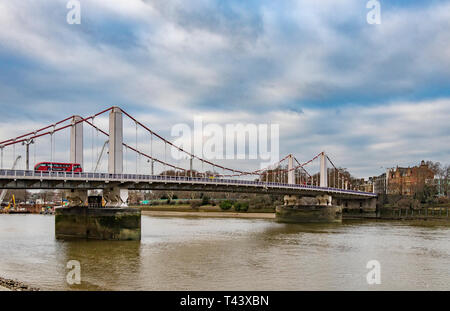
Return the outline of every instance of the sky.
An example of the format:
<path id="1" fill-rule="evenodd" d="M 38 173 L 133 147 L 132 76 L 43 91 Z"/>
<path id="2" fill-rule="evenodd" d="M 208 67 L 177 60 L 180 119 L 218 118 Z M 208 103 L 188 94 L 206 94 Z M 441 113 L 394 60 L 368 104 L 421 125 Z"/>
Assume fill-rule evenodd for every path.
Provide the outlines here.
<path id="1" fill-rule="evenodd" d="M 357 178 L 382 174 L 388 167 L 417 165 L 422 159 L 450 164 L 450 1 L 381 1 L 381 24 L 367 24 L 367 0 L 228 1 L 182 0 L 81 0 L 81 24 L 67 24 L 67 1 L 1 0 L 0 8 L 0 141 L 75 114 L 87 116 L 112 106 L 119 106 L 155 131 L 172 140 L 171 127 L 181 122 L 192 125 L 196 116 L 201 116 L 206 123 L 280 124 L 280 157 L 292 152 L 300 161 L 307 160 L 324 150 L 337 165 L 348 168 Z M 226 163 L 237 168 L 259 169 L 258 165 L 250 161 Z M 133 124 L 127 124 L 128 135 L 132 137 Z M 41 146 L 37 151 L 40 158 L 46 158 Z M 97 156 L 101 142 L 96 139 L 95 151 Z M 67 148 L 61 137 L 58 147 Z M 63 149 L 59 155 L 62 159 L 66 153 Z M 106 120 L 99 120 L 107 127 Z"/>

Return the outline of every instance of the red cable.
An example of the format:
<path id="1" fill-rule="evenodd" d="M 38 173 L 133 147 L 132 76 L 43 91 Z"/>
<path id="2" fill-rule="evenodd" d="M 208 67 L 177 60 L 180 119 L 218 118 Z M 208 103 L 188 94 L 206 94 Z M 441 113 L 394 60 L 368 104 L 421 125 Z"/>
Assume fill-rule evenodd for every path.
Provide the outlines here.
<path id="1" fill-rule="evenodd" d="M 175 145 L 161 136 L 154 132 L 149 128 L 137 120 L 125 111 L 123 109 L 119 108 L 123 113 L 140 126 L 166 143 L 182 152 L 186 153 L 188 155 L 192 158 L 195 158 L 203 162 L 211 165 L 220 169 L 226 170 L 228 171 L 240 173 L 240 175 L 226 175 L 228 176 L 232 176 L 255 175 L 261 175 L 260 171 L 264 171 L 267 169 L 261 169 L 250 172 L 247 172 L 239 170 L 229 168 L 219 165 L 216 164 L 212 162 L 199 157 Z M 278 162 L 279 163 L 281 162 L 289 156 L 286 156 L 285 158 Z"/>
<path id="2" fill-rule="evenodd" d="M 42 131 L 60 124 L 65 122 L 70 119 L 74 117 L 75 116 L 72 116 L 60 121 L 59 121 L 54 124 L 44 127 L 33 132 L 28 133 L 17 137 L 12 139 L 10 139 L 0 142 L 0 145 L 2 145 L 5 143 L 17 140 L 30 135 L 35 134 Z"/>
<path id="3" fill-rule="evenodd" d="M 65 122 L 75 117 L 73 116 L 67 118 L 33 132 L 28 133 L 17 137 L 13 139 L 6 140 L 0 143 L 4 147 L 20 143 L 32 139 L 55 133 L 82 122 L 85 122 L 93 127 L 105 135 L 109 137 L 109 134 L 99 128 L 87 120 L 89 120 L 115 108 L 119 109 L 137 124 L 166 143 L 184 153 L 203 162 L 211 165 L 220 169 L 227 170 L 237 174 L 218 174 L 214 176 L 230 177 L 250 175 L 257 175 L 261 176 L 264 172 L 270 171 L 270 167 L 249 172 L 228 168 L 214 163 L 199 157 L 191 153 L 186 151 L 180 147 L 176 146 L 171 142 L 154 132 L 125 111 L 119 107 L 114 107 L 114 106 L 100 112 L 59 128 L 55 128 L 53 131 L 49 131 L 41 134 L 36 135 L 37 133 Z M 124 146 L 148 158 L 170 167 L 184 171 L 188 171 L 187 170 L 157 159 L 151 156 L 123 143 Z M 293 168 L 280 170 L 279 172 L 289 172 L 301 168 L 311 177 L 311 176 L 303 167 L 307 165 L 319 157 L 322 154 L 320 153 L 312 159 L 302 164 L 294 157 L 294 158 L 299 165 Z M 277 162 L 277 166 L 288 158 L 291 155 L 287 155 L 282 159 Z M 20 139 L 31 135 L 35 133 L 35 135 L 25 139 Z M 333 165 L 334 165 L 328 157 L 327 157 Z"/>
<path id="4" fill-rule="evenodd" d="M 13 141 L 6 144 L 2 145 L 2 147 L 6 147 L 7 146 L 12 145 L 23 142 L 28 140 L 37 138 L 57 132 L 77 124 L 96 117 L 110 110 L 115 107 L 112 107 L 89 117 L 82 119 L 79 120 L 75 122 L 64 126 L 53 130 L 54 131 L 50 131 L 37 135 L 35 135 L 26 139 L 21 139 L 17 140 L 11 139 L 7 141 Z M 51 126 L 44 128 L 43 129 L 46 129 L 55 125 L 51 125 Z M 24 137 L 28 135 L 21 135 L 23 136 L 18 136 L 20 137 Z M 37 133 L 38 131 L 35 132 L 31 132 L 33 133 Z M 67 118 L 66 121 L 71 118 Z M 42 132 L 42 129 L 38 130 Z M 62 121 L 58 122 L 61 123 Z"/>

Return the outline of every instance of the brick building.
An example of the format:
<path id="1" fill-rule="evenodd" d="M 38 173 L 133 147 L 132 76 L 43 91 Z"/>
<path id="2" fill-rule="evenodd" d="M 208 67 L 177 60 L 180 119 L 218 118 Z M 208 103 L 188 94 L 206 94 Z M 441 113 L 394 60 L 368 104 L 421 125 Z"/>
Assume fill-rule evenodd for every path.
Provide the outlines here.
<path id="1" fill-rule="evenodd" d="M 389 194 L 413 195 L 417 191 L 423 188 L 426 184 L 432 184 L 434 181 L 434 173 L 423 160 L 419 166 L 405 168 L 401 167 L 397 167 L 394 169 L 389 169 L 387 172 L 387 178 L 386 182 L 388 195 Z"/>

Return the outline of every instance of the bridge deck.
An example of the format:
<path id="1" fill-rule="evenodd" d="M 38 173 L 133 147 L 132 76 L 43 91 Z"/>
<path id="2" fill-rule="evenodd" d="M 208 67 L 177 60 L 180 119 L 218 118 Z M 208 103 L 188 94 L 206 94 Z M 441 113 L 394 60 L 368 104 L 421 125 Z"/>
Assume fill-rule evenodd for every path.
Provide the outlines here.
<path id="1" fill-rule="evenodd" d="M 261 193 L 274 194 L 286 194 L 312 196 L 324 194 L 329 194 L 334 197 L 341 198 L 364 199 L 376 197 L 377 195 L 373 193 L 325 187 L 296 184 L 291 184 L 215 178 L 180 177 L 169 176 L 134 174 L 85 173 L 59 172 L 40 172 L 20 170 L 0 170 L 0 188 L 5 189 L 102 189 L 110 187 L 117 186 L 133 190 L 159 190 L 192 191 L 233 192 Z"/>

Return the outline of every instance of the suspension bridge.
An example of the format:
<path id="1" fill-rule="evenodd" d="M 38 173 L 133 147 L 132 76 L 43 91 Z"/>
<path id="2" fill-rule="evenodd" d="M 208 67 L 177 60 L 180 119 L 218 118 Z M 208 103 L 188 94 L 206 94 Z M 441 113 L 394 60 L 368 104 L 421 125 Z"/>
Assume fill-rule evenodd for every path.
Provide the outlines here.
<path id="1" fill-rule="evenodd" d="M 287 155 L 276 163 L 254 171 L 230 167 L 217 163 L 177 146 L 142 123 L 119 107 L 111 107 L 86 118 L 74 115 L 44 127 L 0 142 L 0 179 L 1 199 L 5 198 L 5 191 L 17 189 L 62 189 L 69 203 L 69 207 L 57 209 L 55 220 L 55 232 L 57 236 L 70 236 L 103 239 L 140 239 L 140 210 L 127 208 L 128 190 L 157 190 L 275 194 L 284 196 L 284 205 L 277 208 L 277 218 L 300 223 L 306 219 L 316 221 L 341 221 L 343 206 L 363 210 L 374 210 L 377 194 L 357 190 L 348 172 L 337 167 L 325 152 L 320 152 L 308 161 L 301 162 L 292 154 Z M 102 190 L 102 194 L 108 208 L 86 208 L 89 190 Z M 168 160 L 167 150 L 168 146 L 184 155 L 184 162 L 176 159 Z M 130 137 L 129 128 L 124 127 L 124 118 L 135 127 L 134 142 L 125 141 L 124 137 Z M 84 126 L 91 130 L 90 150 L 85 150 Z M 318 203 L 310 207 L 300 203 L 303 197 L 315 197 Z M 135 172 L 130 173 L 130 154 L 134 155 Z M 16 166 L 19 159 L 26 158 L 24 170 Z M 30 170 L 30 150 L 33 146 L 33 168 Z M 91 168 L 84 158 L 90 153 Z M 5 162 L 12 164 L 10 169 L 5 167 Z M 101 170 L 107 160 L 107 170 Z M 109 129 L 102 129 L 106 124 Z"/>
<path id="2" fill-rule="evenodd" d="M 336 167 L 325 153 L 321 152 L 311 159 L 302 163 L 291 153 L 276 163 L 262 169 L 251 171 L 227 167 L 196 155 L 174 144 L 149 128 L 119 107 L 112 107 L 87 117 L 71 116 L 45 127 L 0 142 L 1 159 L 0 180 L 0 189 L 59 189 L 68 190 L 67 195 L 72 205 L 81 204 L 87 199 L 86 190 L 102 189 L 109 206 L 126 206 L 127 190 L 165 190 L 261 193 L 306 196 L 319 196 L 326 195 L 338 199 L 363 199 L 374 198 L 377 194 L 359 191 L 353 186 L 349 174 Z M 69 157 L 70 163 L 80 163 L 84 172 L 66 171 L 59 171 L 56 167 L 44 172 L 29 168 L 30 145 L 34 145 L 34 161 L 36 165 L 36 145 L 50 151 L 50 164 L 55 160 L 55 136 L 64 131 L 70 132 L 70 148 Z M 85 141 L 83 125 L 87 125 L 91 130 L 91 171 L 83 166 L 85 153 L 84 149 Z M 4 159 L 7 152 L 13 153 L 8 158 L 15 161 L 18 156 L 26 157 L 26 169 L 4 169 Z M 134 146 L 129 142 L 124 142 L 123 123 L 125 117 L 135 124 L 136 132 Z M 185 167 L 177 163 L 170 163 L 167 159 L 167 147 L 174 148 L 188 159 Z M 136 172 L 132 174 L 124 172 L 124 152 L 134 152 Z M 109 131 L 102 129 L 95 122 L 102 115 L 109 113 Z M 99 164 L 104 154 L 108 155 L 108 172 L 98 172 Z M 138 142 L 138 127 L 148 135 L 147 144 Z M 321 170 L 315 174 L 308 172 L 308 166 L 318 161 Z M 145 170 L 140 164 L 143 157 L 150 171 L 148 174 L 141 173 Z M 106 139 L 100 152 L 99 150 L 99 134 Z M 46 137 L 50 137 L 50 146 L 38 142 Z M 26 154 L 20 155 L 16 146 L 24 146 Z M 156 174 L 154 165 L 160 165 L 160 173 Z M 198 169 L 194 169 L 194 162 L 199 162 Z M 331 205 L 331 198 L 326 204 Z M 144 152 L 146 146 L 148 151 Z"/>

